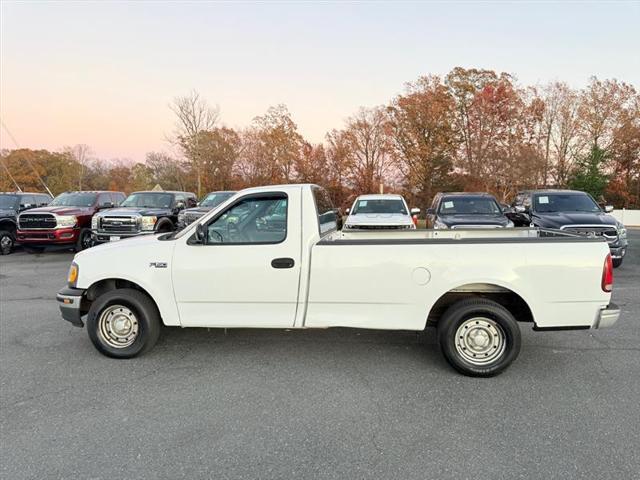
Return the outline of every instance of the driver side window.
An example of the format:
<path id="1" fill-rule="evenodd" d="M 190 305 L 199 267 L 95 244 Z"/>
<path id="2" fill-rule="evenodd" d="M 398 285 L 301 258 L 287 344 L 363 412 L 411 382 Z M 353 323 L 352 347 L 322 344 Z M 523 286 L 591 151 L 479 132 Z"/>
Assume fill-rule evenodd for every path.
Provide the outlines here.
<path id="1" fill-rule="evenodd" d="M 286 195 L 282 195 L 245 198 L 227 210 L 219 217 L 207 226 L 207 244 L 272 244 L 279 243 L 285 240 L 286 236 L 288 202 Z"/>

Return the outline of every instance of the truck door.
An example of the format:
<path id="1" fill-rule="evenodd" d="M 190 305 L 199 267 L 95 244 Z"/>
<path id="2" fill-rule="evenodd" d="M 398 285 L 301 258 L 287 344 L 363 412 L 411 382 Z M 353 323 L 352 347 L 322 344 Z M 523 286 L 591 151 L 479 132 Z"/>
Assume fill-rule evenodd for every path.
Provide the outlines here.
<path id="1" fill-rule="evenodd" d="M 293 327 L 298 302 L 301 250 L 301 219 L 300 191 L 295 191 L 248 194 L 240 198 L 204 224 L 204 241 L 199 241 L 195 232 L 180 240 L 176 246 L 172 263 L 172 274 L 174 290 L 182 325 L 188 326 L 235 327 Z"/>

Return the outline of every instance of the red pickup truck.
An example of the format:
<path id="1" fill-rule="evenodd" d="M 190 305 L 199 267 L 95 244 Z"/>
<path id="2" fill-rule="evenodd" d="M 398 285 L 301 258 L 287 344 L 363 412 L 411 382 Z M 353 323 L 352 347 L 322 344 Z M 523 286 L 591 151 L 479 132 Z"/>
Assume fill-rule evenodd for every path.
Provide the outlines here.
<path id="1" fill-rule="evenodd" d="M 18 220 L 17 238 L 26 250 L 37 251 L 42 250 L 47 246 L 66 246 L 73 247 L 77 252 L 93 245 L 91 234 L 91 218 L 99 210 L 118 206 L 125 198 L 124 193 L 112 191 L 74 191 L 60 194 L 45 207 L 31 209 L 19 215 Z"/>

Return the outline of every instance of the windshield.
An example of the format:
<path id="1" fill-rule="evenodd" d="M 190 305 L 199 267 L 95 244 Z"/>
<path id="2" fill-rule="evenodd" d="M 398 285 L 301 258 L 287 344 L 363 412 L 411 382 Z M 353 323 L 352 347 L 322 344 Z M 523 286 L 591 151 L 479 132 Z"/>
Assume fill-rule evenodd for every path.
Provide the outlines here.
<path id="1" fill-rule="evenodd" d="M 220 204 L 235 194 L 235 192 L 225 192 L 221 193 L 219 192 L 217 193 L 210 193 L 201 201 L 200 206 L 207 207 L 214 207 Z"/>
<path id="2" fill-rule="evenodd" d="M 445 197 L 441 203 L 439 212 L 445 215 L 466 214 L 497 214 L 501 213 L 501 210 L 497 203 L 493 198 L 483 197 Z"/>
<path id="3" fill-rule="evenodd" d="M 545 194 L 534 196 L 534 210 L 541 213 L 564 212 L 600 212 L 601 210 L 595 201 L 587 194 Z"/>
<path id="4" fill-rule="evenodd" d="M 399 199 L 378 199 L 374 200 L 370 199 L 363 199 L 357 201 L 351 213 L 354 215 L 361 214 L 402 214 L 406 215 L 408 214 L 403 200 Z"/>
<path id="5" fill-rule="evenodd" d="M 97 195 L 96 193 L 77 192 L 79 193 L 63 193 L 54 198 L 50 204 L 49 202 L 49 206 L 64 206 L 87 207 L 91 207 L 95 202 Z"/>
<path id="6" fill-rule="evenodd" d="M 0 209 L 13 209 L 17 207 L 18 199 L 19 198 L 15 195 L 0 195 Z"/>
<path id="7" fill-rule="evenodd" d="M 173 195 L 165 193 L 154 193 L 146 192 L 144 193 L 134 193 L 128 196 L 126 200 L 120 205 L 123 207 L 134 207 L 157 208 L 170 208 L 173 201 Z"/>

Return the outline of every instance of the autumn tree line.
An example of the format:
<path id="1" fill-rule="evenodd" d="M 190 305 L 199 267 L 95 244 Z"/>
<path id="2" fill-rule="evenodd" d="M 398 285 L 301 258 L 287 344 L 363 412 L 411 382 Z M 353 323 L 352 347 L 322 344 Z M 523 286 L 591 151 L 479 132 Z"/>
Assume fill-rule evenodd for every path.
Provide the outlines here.
<path id="1" fill-rule="evenodd" d="M 358 194 L 383 191 L 403 193 L 412 205 L 425 207 L 437 191 L 488 191 L 507 201 L 520 189 L 549 187 L 583 189 L 619 208 L 640 208 L 640 96 L 632 85 L 616 80 L 601 80 L 593 76 L 584 89 L 575 89 L 560 81 L 540 86 L 520 86 L 511 74 L 457 67 L 444 77 L 426 75 L 406 85 L 404 91 L 383 105 L 358 109 L 342 126 L 327 133 L 323 143 L 311 143 L 303 137 L 286 105 L 276 105 L 257 117 L 244 129 L 224 127 L 218 111 L 196 92 L 174 99 L 170 106 L 176 118 L 175 129 L 169 136 L 170 152 L 149 152 L 144 162 L 94 159 L 86 145 L 65 148 L 58 152 L 24 149 L 3 151 L 0 190 L 14 190 L 14 180 L 25 190 L 43 191 L 38 175 L 54 193 L 74 189 L 110 189 L 128 192 L 155 187 L 192 191 L 201 196 L 209 191 L 239 189 L 250 186 L 299 182 L 316 183 L 327 187 L 337 205 L 345 206 Z"/>

